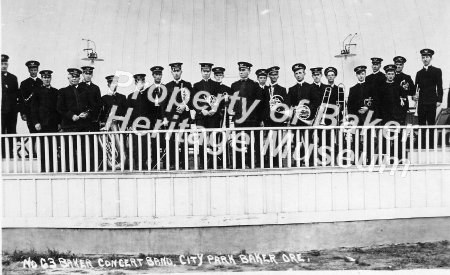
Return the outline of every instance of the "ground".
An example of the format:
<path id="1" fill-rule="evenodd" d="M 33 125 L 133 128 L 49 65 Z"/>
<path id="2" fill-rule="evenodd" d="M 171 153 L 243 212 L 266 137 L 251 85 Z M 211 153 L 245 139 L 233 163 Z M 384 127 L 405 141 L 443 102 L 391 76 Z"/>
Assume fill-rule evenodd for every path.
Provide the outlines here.
<path id="1" fill-rule="evenodd" d="M 252 271 L 309 270 L 388 270 L 411 269 L 450 269 L 450 244 L 447 240 L 442 242 L 407 244 L 396 244 L 365 247 L 341 248 L 326 250 L 317 250 L 302 252 L 284 252 L 268 253 L 266 257 L 242 251 L 238 254 L 221 257 L 222 263 L 214 263 L 214 260 L 219 260 L 221 255 L 203 254 L 203 265 L 198 266 L 199 261 L 187 263 L 188 256 L 196 260 L 195 255 L 183 255 L 180 260 L 180 255 L 145 255 L 141 254 L 132 256 L 128 255 L 75 255 L 69 252 L 63 253 L 49 249 L 47 253 L 40 254 L 33 251 L 26 252 L 16 251 L 11 254 L 3 253 L 2 264 L 3 274 L 109 274 L 113 275 L 155 273 L 190 272 L 211 272 L 215 271 L 226 272 Z M 82 268 L 64 268 L 58 261 L 56 268 L 43 268 L 40 263 L 41 258 L 45 260 L 43 267 L 47 263 L 49 258 L 56 259 L 83 259 L 85 264 L 88 259 L 92 264 L 93 268 L 86 267 Z M 143 259 L 142 266 L 120 267 L 113 268 L 99 267 L 99 258 L 103 259 L 100 264 L 122 259 L 122 265 L 125 259 Z M 30 264 L 33 260 L 37 263 L 37 268 L 24 268 L 24 259 L 28 259 Z M 157 263 L 174 264 L 169 266 L 148 266 Z M 243 263 L 250 259 L 256 260 L 256 262 Z M 236 264 L 230 263 L 230 257 L 235 260 Z M 210 259 L 214 259 L 210 264 L 207 259 L 208 255 Z"/>

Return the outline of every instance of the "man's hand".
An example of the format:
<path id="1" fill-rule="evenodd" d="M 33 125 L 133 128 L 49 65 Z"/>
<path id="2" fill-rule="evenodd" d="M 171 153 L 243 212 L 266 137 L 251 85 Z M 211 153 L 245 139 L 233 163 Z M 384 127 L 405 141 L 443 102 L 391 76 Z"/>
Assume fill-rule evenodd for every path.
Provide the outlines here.
<path id="1" fill-rule="evenodd" d="M 418 101 L 418 96 L 414 96 L 416 95 L 412 96 L 412 100 L 414 101 Z"/>
<path id="2" fill-rule="evenodd" d="M 211 109 L 213 110 L 209 111 L 209 115 L 211 116 L 214 115 L 217 111 L 217 109 Z"/>
<path id="3" fill-rule="evenodd" d="M 440 107 L 441 103 L 442 102 L 437 102 L 436 106 L 437 104 L 437 107 Z"/>
<path id="4" fill-rule="evenodd" d="M 368 107 L 366 106 L 364 106 L 359 109 L 361 110 L 358 110 L 359 115 L 360 114 L 364 114 L 368 111 Z"/>
<path id="5" fill-rule="evenodd" d="M 41 126 L 38 122 L 35 126 L 35 128 L 37 131 L 41 131 Z"/>
<path id="6" fill-rule="evenodd" d="M 58 124 L 57 129 L 58 133 L 61 129 L 61 124 Z"/>
<path id="7" fill-rule="evenodd" d="M 265 122 L 261 121 L 259 126 L 262 127 L 264 127 L 264 123 Z"/>
<path id="8" fill-rule="evenodd" d="M 21 117 L 23 121 L 27 121 L 27 119 L 26 115 L 22 114 Z"/>
<path id="9" fill-rule="evenodd" d="M 168 118 L 164 118 L 162 123 L 163 125 L 163 126 L 167 127 L 169 124 L 168 120 L 166 119 Z"/>
<path id="10" fill-rule="evenodd" d="M 205 109 L 204 108 L 201 112 L 204 116 L 208 116 L 209 115 L 209 111 L 208 111 Z"/>
<path id="11" fill-rule="evenodd" d="M 83 112 L 81 114 L 80 112 L 79 118 L 85 119 L 87 117 L 87 113 Z"/>
<path id="12" fill-rule="evenodd" d="M 186 105 L 181 105 L 177 106 L 176 112 L 181 114 L 186 109 Z"/>
<path id="13" fill-rule="evenodd" d="M 73 115 L 72 118 L 73 121 L 75 121 L 79 120 L 79 116 L 75 115 Z"/>

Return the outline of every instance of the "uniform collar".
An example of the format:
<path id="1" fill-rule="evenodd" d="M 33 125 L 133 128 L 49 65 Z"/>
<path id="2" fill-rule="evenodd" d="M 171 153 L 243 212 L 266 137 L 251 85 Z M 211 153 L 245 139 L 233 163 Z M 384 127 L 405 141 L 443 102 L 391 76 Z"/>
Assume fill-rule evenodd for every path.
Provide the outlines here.
<path id="1" fill-rule="evenodd" d="M 260 85 L 259 83 L 259 87 L 262 89 L 263 89 L 267 86 L 265 85 Z"/>
<path id="2" fill-rule="evenodd" d="M 427 71 L 427 70 L 432 66 L 430 65 L 422 67 L 425 68 L 423 69 Z"/>
<path id="3" fill-rule="evenodd" d="M 112 91 L 109 87 L 108 90 L 106 94 L 109 95 L 113 95 L 117 92 Z"/>
<path id="4" fill-rule="evenodd" d="M 359 84 L 364 84 L 366 82 L 364 81 L 360 82 L 359 80 L 358 83 Z"/>
<path id="5" fill-rule="evenodd" d="M 32 79 L 35 81 L 36 81 L 38 77 L 36 76 L 37 77 L 32 78 L 34 77 L 29 77 Z"/>
<path id="6" fill-rule="evenodd" d="M 305 81 L 303 80 L 299 82 L 297 80 L 297 82 L 301 87 L 303 85 Z"/>
<path id="7" fill-rule="evenodd" d="M 322 84 L 321 82 L 317 83 L 314 82 L 314 84 L 320 87 Z"/>

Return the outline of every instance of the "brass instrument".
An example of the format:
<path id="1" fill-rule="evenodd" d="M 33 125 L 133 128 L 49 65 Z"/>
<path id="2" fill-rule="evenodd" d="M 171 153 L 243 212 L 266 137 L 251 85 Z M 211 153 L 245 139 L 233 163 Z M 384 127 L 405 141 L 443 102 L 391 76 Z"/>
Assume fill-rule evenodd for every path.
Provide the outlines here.
<path id="1" fill-rule="evenodd" d="M 321 119 L 319 125 L 325 125 L 325 115 L 327 111 L 329 104 L 330 97 L 332 89 L 331 87 L 326 87 L 325 90 L 320 107 L 317 109 L 316 114 L 312 122 L 312 125 L 316 125 L 316 120 L 319 116 Z"/>
<path id="2" fill-rule="evenodd" d="M 121 165 L 121 159 L 123 155 L 125 161 L 127 158 L 125 147 L 125 145 L 120 142 L 119 134 L 109 133 L 106 136 L 105 143 L 102 137 L 99 137 L 98 141 L 102 149 L 106 151 L 106 160 L 103 158 L 102 162 L 107 161 L 107 166 L 111 168 L 115 166 L 115 169 L 120 169 Z M 101 129 L 104 131 L 119 131 L 119 126 L 116 121 L 113 120 L 109 128 Z M 114 138 L 114 148 L 112 145 Z M 101 168 L 101 162 L 98 167 Z M 114 159 L 113 157 L 114 154 Z"/>
<path id="3" fill-rule="evenodd" d="M 415 107 L 415 111 L 414 116 L 416 116 L 417 118 L 418 114 L 418 107 L 419 95 L 420 89 L 418 85 L 416 87 L 416 91 L 415 95 L 416 99 L 415 105 L 414 109 Z"/>
<path id="4" fill-rule="evenodd" d="M 181 87 L 180 89 L 182 101 L 182 104 L 187 108 L 188 106 L 187 105 L 189 101 L 190 97 L 190 93 L 189 90 L 183 87 L 183 83 L 181 83 Z"/>
<path id="5" fill-rule="evenodd" d="M 338 97 L 337 104 L 336 104 L 339 110 L 337 120 L 339 124 L 341 121 L 342 120 L 343 123 L 347 123 L 348 118 L 348 114 L 347 107 L 345 100 L 345 86 L 342 82 L 337 85 L 338 89 Z M 343 108 L 343 117 L 341 118 L 341 105 Z"/>
<path id="6" fill-rule="evenodd" d="M 364 106 L 369 107 L 371 107 L 373 99 L 371 98 L 373 97 L 369 97 L 369 98 L 364 99 Z"/>
<path id="7" fill-rule="evenodd" d="M 209 95 L 207 98 L 208 103 L 211 108 L 216 109 L 220 102 L 219 101 L 216 96 L 213 95 Z"/>
<path id="8" fill-rule="evenodd" d="M 304 104 L 300 104 L 294 108 L 296 117 L 300 120 L 304 121 L 305 120 L 309 118 L 311 114 L 311 110 L 310 110 L 309 106 L 308 106 Z"/>
<path id="9" fill-rule="evenodd" d="M 282 96 L 280 95 L 272 95 L 270 98 L 269 102 L 270 110 L 274 112 L 282 113 L 280 109 L 281 105 L 282 105 L 284 100 Z"/>

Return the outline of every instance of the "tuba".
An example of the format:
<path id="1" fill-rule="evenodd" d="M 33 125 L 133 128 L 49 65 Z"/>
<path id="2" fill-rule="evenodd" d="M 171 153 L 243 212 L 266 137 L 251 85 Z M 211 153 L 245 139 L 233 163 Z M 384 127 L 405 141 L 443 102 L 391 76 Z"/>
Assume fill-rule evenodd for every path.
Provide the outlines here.
<path id="1" fill-rule="evenodd" d="M 120 169 L 121 165 L 121 158 L 123 154 L 125 160 L 127 159 L 125 145 L 120 143 L 120 139 L 119 134 L 111 133 L 106 133 L 105 143 L 102 137 L 99 137 L 98 141 L 102 149 L 106 151 L 106 160 L 101 160 L 107 162 L 107 166 L 111 168 L 115 166 L 115 169 Z M 102 130 L 107 132 L 112 131 L 112 132 L 119 131 L 119 126 L 116 121 L 113 120 L 108 128 L 103 128 Z M 101 168 L 101 162 L 98 167 Z M 113 138 L 114 140 L 114 147 L 113 144 Z"/>

